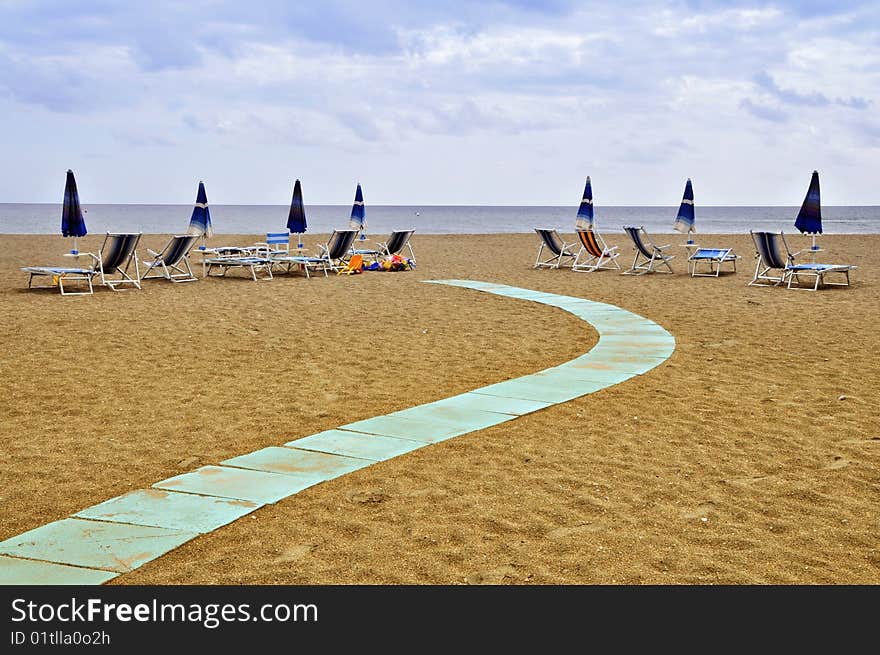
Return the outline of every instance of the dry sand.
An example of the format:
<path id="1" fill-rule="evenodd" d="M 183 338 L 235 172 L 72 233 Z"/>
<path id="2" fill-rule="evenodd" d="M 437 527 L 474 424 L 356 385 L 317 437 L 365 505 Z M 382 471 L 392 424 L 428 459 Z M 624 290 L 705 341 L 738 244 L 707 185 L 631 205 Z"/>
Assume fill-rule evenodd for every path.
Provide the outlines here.
<path id="1" fill-rule="evenodd" d="M 588 351 L 597 337 L 588 325 L 554 307 L 419 282 L 451 277 L 487 280 L 612 303 L 661 323 L 678 341 L 672 358 L 642 377 L 492 428 L 437 444 L 314 487 L 177 549 L 115 582 L 144 584 L 259 583 L 879 583 L 880 388 L 878 236 L 824 236 L 822 258 L 858 264 L 853 287 L 812 293 L 748 287 L 753 253 L 748 236 L 700 236 L 703 245 L 732 244 L 743 257 L 738 274 L 692 279 L 684 274 L 683 248 L 677 248 L 676 274 L 641 277 L 531 269 L 538 241 L 534 235 L 416 236 L 417 271 L 307 280 L 297 276 L 256 283 L 241 277 L 180 284 L 146 280 L 143 290 L 115 293 L 100 287 L 92 297 L 62 298 L 55 292 L 26 291 L 21 265 L 60 263 L 68 244 L 56 236 L 0 236 L 0 323 L 3 335 L 0 386 L 0 540 L 128 491 L 234 455 L 539 370 Z M 259 237 L 215 237 L 213 245 L 251 243 Z M 608 234 L 606 238 L 631 258 L 624 234 Z M 99 247 L 100 235 L 82 239 L 81 251 Z M 144 245 L 160 247 L 167 237 L 149 235 Z M 681 243 L 678 235 L 657 239 Z"/>

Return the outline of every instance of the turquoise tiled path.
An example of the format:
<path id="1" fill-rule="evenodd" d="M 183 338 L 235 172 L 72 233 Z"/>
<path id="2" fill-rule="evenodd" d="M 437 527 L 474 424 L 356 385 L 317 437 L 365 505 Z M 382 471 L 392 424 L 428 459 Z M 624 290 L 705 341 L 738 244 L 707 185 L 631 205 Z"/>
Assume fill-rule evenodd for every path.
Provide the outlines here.
<path id="1" fill-rule="evenodd" d="M 462 280 L 430 281 L 553 306 L 575 315 L 593 325 L 600 336 L 597 345 L 587 353 L 561 365 L 423 405 L 356 422 L 243 455 L 158 482 L 152 488 L 134 491 L 78 512 L 72 517 L 53 522 L 0 542 L 0 584 L 101 584 L 160 556 L 201 534 L 217 529 L 269 503 L 275 503 L 313 485 L 444 440 L 510 421 L 523 415 L 597 391 L 646 372 L 664 362 L 674 350 L 674 338 L 660 326 L 647 319 L 609 304 L 485 282 Z"/>

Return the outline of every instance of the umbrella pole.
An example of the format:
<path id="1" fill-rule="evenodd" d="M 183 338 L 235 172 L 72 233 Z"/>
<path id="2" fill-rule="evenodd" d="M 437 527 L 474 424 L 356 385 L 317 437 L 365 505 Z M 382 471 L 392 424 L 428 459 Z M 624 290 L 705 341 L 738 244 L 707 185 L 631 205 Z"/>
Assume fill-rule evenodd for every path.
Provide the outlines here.
<path id="1" fill-rule="evenodd" d="M 78 254 L 79 250 L 78 252 L 77 238 L 75 235 L 73 238 L 73 247 L 71 251 L 71 254 Z"/>
<path id="2" fill-rule="evenodd" d="M 298 250 L 302 250 L 304 245 L 302 241 L 302 233 L 297 233 L 298 237 L 298 241 L 297 246 Z"/>
<path id="3" fill-rule="evenodd" d="M 812 240 L 811 251 L 812 264 L 816 262 L 816 254 L 817 250 L 816 239 L 816 235 L 814 232 L 811 236 Z"/>

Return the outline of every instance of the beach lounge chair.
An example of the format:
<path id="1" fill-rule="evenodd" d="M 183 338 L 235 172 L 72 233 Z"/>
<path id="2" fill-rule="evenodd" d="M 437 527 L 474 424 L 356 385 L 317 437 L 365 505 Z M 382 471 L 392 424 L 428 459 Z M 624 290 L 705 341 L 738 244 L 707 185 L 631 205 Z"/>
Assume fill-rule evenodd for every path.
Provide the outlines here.
<path id="1" fill-rule="evenodd" d="M 152 260 L 142 262 L 147 267 L 140 280 L 148 279 L 163 278 L 175 283 L 196 281 L 198 278 L 193 274 L 189 260 L 189 254 L 200 235 L 184 234 L 186 235 L 173 235 L 163 249 L 159 252 L 147 249 Z"/>
<path id="2" fill-rule="evenodd" d="M 345 230 L 334 230 L 326 244 L 319 244 L 319 253 L 315 256 L 296 255 L 275 257 L 271 258 L 274 263 L 287 263 L 289 268 L 294 265 L 300 266 L 306 276 L 310 277 L 310 270 L 322 270 L 326 278 L 329 270 L 338 270 L 344 267 L 352 253 L 350 252 L 353 243 L 358 234 L 358 230 L 347 229 Z"/>
<path id="3" fill-rule="evenodd" d="M 590 228 L 576 229 L 576 234 L 581 244 L 581 248 L 578 252 L 572 267 L 573 272 L 592 272 L 598 270 L 615 268 L 620 271 L 620 267 L 616 260 L 619 255 L 616 246 L 609 247 L 599 233 Z M 582 255 L 586 258 L 581 261 Z"/>
<path id="4" fill-rule="evenodd" d="M 140 290 L 138 262 L 136 256 L 136 250 L 141 233 L 111 233 L 107 232 L 98 254 L 83 253 L 79 256 L 87 256 L 93 258 L 89 268 L 38 266 L 25 267 L 21 269 L 29 274 L 28 288 L 53 288 L 57 286 L 62 295 L 93 295 L 92 277 L 100 276 L 100 284 L 107 286 L 117 292 L 117 286 L 129 284 Z M 64 282 L 86 282 L 89 291 L 65 291 Z M 50 285 L 31 286 L 35 276 L 50 276 L 54 282 Z M 128 272 L 133 260 L 135 268 L 135 278 L 131 277 Z"/>
<path id="5" fill-rule="evenodd" d="M 756 268 L 753 280 L 747 285 L 766 286 L 770 283 L 775 286 L 785 283 L 789 289 L 817 290 L 820 284 L 831 286 L 850 286 L 849 272 L 857 267 L 853 265 L 808 263 L 797 264 L 794 259 L 804 251 L 791 253 L 783 232 L 751 232 L 756 251 Z M 831 274 L 840 274 L 844 276 L 845 282 L 826 282 L 824 277 Z M 813 287 L 801 287 L 801 277 L 813 278 Z M 793 282 L 798 286 L 792 287 Z"/>
<path id="6" fill-rule="evenodd" d="M 733 252 L 732 248 L 721 249 L 717 248 L 706 248 L 698 247 L 689 256 L 687 261 L 689 270 L 691 277 L 700 276 L 719 276 L 723 264 L 728 263 L 732 263 L 734 274 L 736 271 L 736 263 L 741 257 Z M 703 264 L 708 265 L 708 272 L 698 272 L 698 265 Z"/>
<path id="7" fill-rule="evenodd" d="M 414 266 L 416 261 L 412 247 L 410 243 L 410 239 L 414 233 L 414 230 L 402 230 L 400 231 L 393 231 L 386 242 L 376 242 L 378 249 L 354 249 L 353 254 L 371 257 L 377 262 L 380 257 L 400 254 L 407 247 L 410 254 L 410 260 Z"/>
<path id="8" fill-rule="evenodd" d="M 535 228 L 536 233 L 538 234 L 541 240 L 534 268 L 560 268 L 567 260 L 570 267 L 576 259 L 578 254 L 570 250 L 578 244 L 564 242 L 555 229 Z M 545 260 L 541 260 L 545 248 L 550 252 L 552 256 Z"/>
<path id="9" fill-rule="evenodd" d="M 272 268 L 274 260 L 269 257 L 260 255 L 244 254 L 237 254 L 235 255 L 219 256 L 204 259 L 204 263 L 206 267 L 205 276 L 211 276 L 212 270 L 217 269 L 220 273 L 215 277 L 223 277 L 230 269 L 237 268 L 248 269 L 254 281 L 263 280 L 269 280 L 273 279 Z M 258 276 L 257 271 L 264 271 L 263 277 Z"/>
<path id="10" fill-rule="evenodd" d="M 641 275 L 654 272 L 670 273 L 674 272 L 669 262 L 673 259 L 675 255 L 669 255 L 664 252 L 671 245 L 656 246 L 642 226 L 624 226 L 624 230 L 630 237 L 634 244 L 635 256 L 631 268 L 622 274 L 635 275 Z M 657 269 L 662 265 L 666 266 L 668 271 Z"/>

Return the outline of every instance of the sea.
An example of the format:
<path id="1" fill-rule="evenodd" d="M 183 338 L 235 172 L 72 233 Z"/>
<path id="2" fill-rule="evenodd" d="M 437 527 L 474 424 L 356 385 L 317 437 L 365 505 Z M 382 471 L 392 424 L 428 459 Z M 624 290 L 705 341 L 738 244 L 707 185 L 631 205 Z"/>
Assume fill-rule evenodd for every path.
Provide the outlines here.
<path id="1" fill-rule="evenodd" d="M 527 233 L 539 226 L 573 232 L 577 206 L 392 206 L 374 205 L 366 207 L 366 235 L 384 236 L 394 229 L 413 229 L 422 234 Z M 184 233 L 188 226 L 193 205 L 147 204 L 83 204 L 88 233 L 119 232 L 130 231 L 157 234 Z M 697 207 L 695 228 L 699 234 L 732 234 L 758 230 L 795 232 L 794 223 L 799 207 L 770 206 L 764 207 Z M 216 234 L 257 234 L 285 230 L 289 207 L 278 205 L 210 205 L 212 224 Z M 623 225 L 644 226 L 649 233 L 671 233 L 678 207 L 636 206 L 611 206 L 595 208 L 596 225 L 602 233 L 621 231 Z M 0 203 L 0 234 L 60 234 L 61 204 Z M 823 206 L 822 211 L 823 232 L 830 234 L 857 234 L 880 233 L 880 206 Z M 334 229 L 347 227 L 351 205 L 306 205 L 307 233 L 329 233 Z"/>

